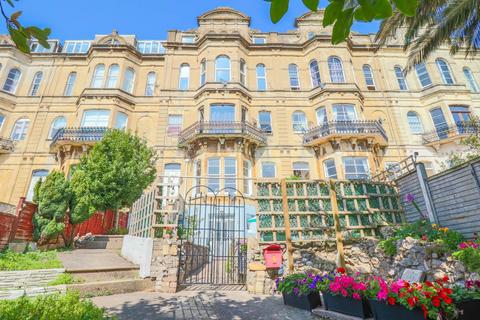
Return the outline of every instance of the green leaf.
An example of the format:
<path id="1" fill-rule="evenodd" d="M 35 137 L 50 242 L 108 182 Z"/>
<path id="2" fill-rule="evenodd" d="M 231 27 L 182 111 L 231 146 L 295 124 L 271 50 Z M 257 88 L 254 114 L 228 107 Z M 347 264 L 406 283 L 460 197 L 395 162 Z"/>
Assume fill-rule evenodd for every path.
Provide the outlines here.
<path id="1" fill-rule="evenodd" d="M 319 0 L 302 0 L 305 6 L 312 11 L 317 11 L 318 9 L 319 4 Z"/>
<path id="2" fill-rule="evenodd" d="M 46 29 L 44 30 L 34 26 L 30 26 L 26 28 L 25 29 L 25 30 L 37 39 L 41 40 L 45 40 L 48 38 L 49 32 L 46 31 Z"/>
<path id="3" fill-rule="evenodd" d="M 28 45 L 28 39 L 26 35 L 25 37 L 25 34 L 21 32 L 16 29 L 9 27 L 9 31 L 10 35 L 16 46 L 19 50 L 25 53 L 29 53 L 30 49 Z"/>
<path id="4" fill-rule="evenodd" d="M 416 10 L 418 6 L 418 0 L 393 0 L 394 3 L 399 10 L 400 11 L 407 16 L 414 16 L 416 12 Z"/>
<path id="5" fill-rule="evenodd" d="M 272 0 L 270 10 L 270 16 L 273 23 L 277 23 L 284 16 L 288 10 L 289 0 Z"/>
<path id="6" fill-rule="evenodd" d="M 359 2 L 360 6 L 356 8 L 355 13 L 355 17 L 357 20 L 366 21 L 372 21 L 375 16 L 376 8 L 375 9 L 376 0 L 359 0 Z M 362 17 L 362 19 L 359 18 Z"/>
<path id="7" fill-rule="evenodd" d="M 14 7 L 14 4 L 12 0 L 6 0 L 7 3 L 12 7 Z"/>
<path id="8" fill-rule="evenodd" d="M 376 13 L 375 18 L 378 19 L 384 19 L 390 17 L 393 13 L 392 5 L 391 4 L 389 0 L 376 0 L 375 3 L 375 9 Z"/>
<path id="9" fill-rule="evenodd" d="M 338 44 L 344 41 L 348 36 L 350 32 L 351 27 L 353 23 L 354 10 L 353 8 L 342 12 L 338 17 L 334 25 L 332 33 L 332 44 Z"/>
<path id="10" fill-rule="evenodd" d="M 344 2 L 341 0 L 333 0 L 326 8 L 325 10 L 323 22 L 323 27 L 329 26 L 330 25 L 334 23 L 340 14 L 341 14 Z"/>

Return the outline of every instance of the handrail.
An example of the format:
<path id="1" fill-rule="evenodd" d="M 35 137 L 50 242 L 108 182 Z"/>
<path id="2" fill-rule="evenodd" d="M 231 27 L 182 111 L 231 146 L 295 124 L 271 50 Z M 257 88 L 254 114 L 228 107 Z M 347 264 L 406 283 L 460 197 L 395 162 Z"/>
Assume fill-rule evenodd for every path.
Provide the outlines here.
<path id="1" fill-rule="evenodd" d="M 458 136 L 478 133 L 480 129 L 480 123 L 475 124 L 468 121 L 466 122 L 459 122 L 452 125 L 447 125 L 440 127 L 435 130 L 430 131 L 422 134 L 422 139 L 424 144 L 435 142 L 454 137 Z"/>
<path id="2" fill-rule="evenodd" d="M 180 145 L 184 144 L 199 135 L 223 136 L 234 135 L 244 135 L 256 140 L 261 144 L 266 144 L 267 140 L 265 133 L 261 130 L 248 122 L 242 121 L 198 121 L 188 127 L 180 132 L 178 139 Z"/>
<path id="3" fill-rule="evenodd" d="M 317 139 L 331 135 L 336 134 L 360 134 L 367 133 L 380 134 L 388 142 L 388 138 L 386 132 L 379 121 L 375 120 L 346 120 L 344 121 L 330 121 L 306 131 L 304 135 L 304 144 L 307 144 Z"/>
<path id="4" fill-rule="evenodd" d="M 62 128 L 57 131 L 52 140 L 51 146 L 60 141 L 82 141 L 89 142 L 100 141 L 103 137 L 105 133 L 108 129 L 107 127 L 71 127 L 67 128 Z"/>

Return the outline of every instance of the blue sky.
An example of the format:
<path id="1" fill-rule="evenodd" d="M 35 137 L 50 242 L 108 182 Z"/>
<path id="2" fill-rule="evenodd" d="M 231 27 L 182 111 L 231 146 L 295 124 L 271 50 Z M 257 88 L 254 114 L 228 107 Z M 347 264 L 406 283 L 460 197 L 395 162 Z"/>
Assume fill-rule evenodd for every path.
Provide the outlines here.
<path id="1" fill-rule="evenodd" d="M 18 9 L 24 12 L 21 18 L 23 25 L 35 25 L 41 27 L 50 27 L 52 31 L 51 38 L 57 38 L 63 40 L 92 39 L 95 34 L 108 34 L 115 28 L 122 34 L 136 34 L 139 39 L 165 39 L 167 30 L 177 29 L 183 30 L 197 27 L 196 17 L 204 12 L 219 6 L 228 6 L 241 11 L 252 17 L 252 27 L 265 31 L 285 31 L 293 29 L 294 19 L 307 11 L 301 0 L 290 0 L 290 9 L 286 16 L 277 24 L 273 24 L 269 18 L 269 4 L 262 0 L 130 0 L 20 0 L 17 5 Z M 378 22 L 368 24 L 355 24 L 353 30 L 360 32 L 375 32 L 378 27 Z M 0 23 L 0 32 L 6 33 L 5 25 Z M 320 7 L 324 7 L 328 0 L 321 0 Z"/>

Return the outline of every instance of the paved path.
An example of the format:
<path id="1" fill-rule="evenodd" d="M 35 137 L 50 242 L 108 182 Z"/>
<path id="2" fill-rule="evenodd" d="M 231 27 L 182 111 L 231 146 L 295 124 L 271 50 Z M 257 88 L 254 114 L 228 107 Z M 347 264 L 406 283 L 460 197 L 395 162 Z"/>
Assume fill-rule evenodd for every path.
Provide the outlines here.
<path id="1" fill-rule="evenodd" d="M 58 254 L 59 258 L 62 262 L 64 267 L 67 271 L 76 270 L 97 270 L 117 268 L 121 268 L 136 267 L 136 266 L 119 255 L 117 251 L 104 249 L 77 249 L 75 250 L 62 252 Z"/>
<path id="2" fill-rule="evenodd" d="M 140 292 L 93 298 L 94 303 L 105 308 L 113 314 L 117 314 L 120 320 L 164 320 L 168 319 L 183 320 L 190 319 L 201 320 L 205 319 L 228 320 L 268 320 L 276 319 L 289 320 L 312 320 L 316 318 L 306 311 L 284 306 L 280 296 L 271 296 L 251 295 L 244 291 L 223 291 L 219 292 L 209 291 L 182 291 L 175 294 L 164 294 L 149 292 Z"/>

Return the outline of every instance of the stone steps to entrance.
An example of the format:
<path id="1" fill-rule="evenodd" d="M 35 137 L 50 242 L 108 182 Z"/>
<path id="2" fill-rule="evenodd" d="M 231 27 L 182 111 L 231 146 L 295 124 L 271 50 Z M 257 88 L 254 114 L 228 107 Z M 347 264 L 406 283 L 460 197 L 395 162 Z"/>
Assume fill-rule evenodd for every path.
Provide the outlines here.
<path id="1" fill-rule="evenodd" d="M 150 279 L 122 279 L 120 280 L 98 281 L 67 285 L 67 290 L 79 292 L 81 296 L 87 297 L 100 296 L 133 292 L 142 291 L 153 291 L 155 282 Z"/>
<path id="2" fill-rule="evenodd" d="M 121 235 L 95 235 L 93 240 L 91 241 L 87 241 L 84 245 L 84 249 L 100 249 L 117 250 L 121 250 L 123 242 L 123 236 Z"/>
<path id="3" fill-rule="evenodd" d="M 343 314 L 337 312 L 326 310 L 322 307 L 317 308 L 312 310 L 312 314 L 316 316 L 318 319 L 327 320 L 363 320 L 362 318 Z M 372 318 L 368 318 L 364 320 L 372 320 L 374 319 Z"/>

